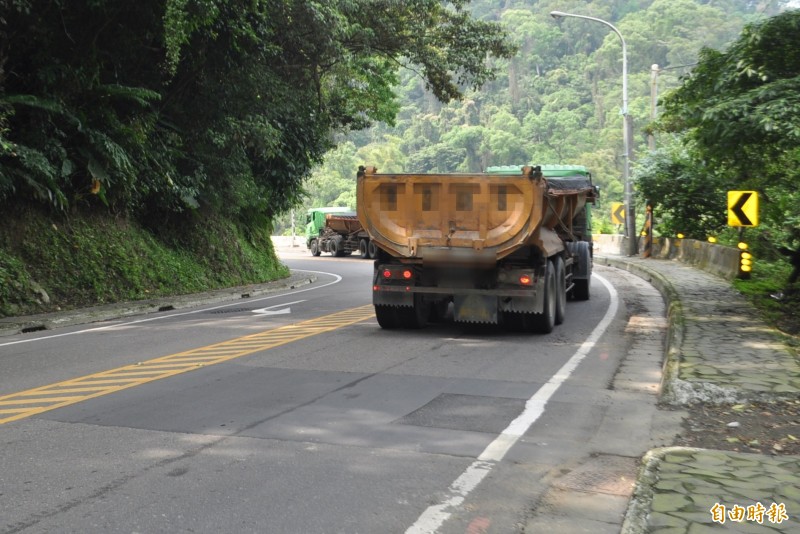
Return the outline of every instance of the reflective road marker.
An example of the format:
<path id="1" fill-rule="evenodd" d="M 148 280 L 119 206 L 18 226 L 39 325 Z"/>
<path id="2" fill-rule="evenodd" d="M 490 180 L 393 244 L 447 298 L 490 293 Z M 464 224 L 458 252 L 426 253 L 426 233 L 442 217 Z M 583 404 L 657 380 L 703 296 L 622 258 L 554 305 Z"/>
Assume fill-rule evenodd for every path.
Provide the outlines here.
<path id="1" fill-rule="evenodd" d="M 190 371 L 195 369 L 220 363 L 354 324 L 375 317 L 372 304 L 356 308 L 207 346 L 69 380 L 0 397 L 0 425 L 125 389 Z"/>

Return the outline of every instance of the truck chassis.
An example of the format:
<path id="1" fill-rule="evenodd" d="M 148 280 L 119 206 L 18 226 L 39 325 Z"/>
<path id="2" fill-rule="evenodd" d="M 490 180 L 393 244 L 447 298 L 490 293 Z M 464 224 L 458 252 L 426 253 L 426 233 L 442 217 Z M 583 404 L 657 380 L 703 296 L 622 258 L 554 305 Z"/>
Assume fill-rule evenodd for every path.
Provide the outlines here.
<path id="1" fill-rule="evenodd" d="M 592 265 L 591 243 L 583 241 L 568 242 L 566 251 L 546 259 L 525 263 L 506 261 L 491 269 L 448 267 L 425 268 L 421 262 L 401 261 L 381 254 L 375 264 L 373 279 L 373 302 L 379 324 L 385 329 L 408 328 L 422 328 L 429 322 L 443 321 L 452 302 L 453 320 L 460 322 L 500 324 L 514 331 L 548 333 L 565 320 L 566 299 L 589 300 Z"/>

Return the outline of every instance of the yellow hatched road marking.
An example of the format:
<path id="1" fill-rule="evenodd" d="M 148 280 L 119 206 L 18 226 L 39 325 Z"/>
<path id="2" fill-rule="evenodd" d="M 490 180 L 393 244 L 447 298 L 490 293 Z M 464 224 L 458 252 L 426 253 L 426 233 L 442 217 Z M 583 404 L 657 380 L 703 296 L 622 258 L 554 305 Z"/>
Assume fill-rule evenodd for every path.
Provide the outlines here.
<path id="1" fill-rule="evenodd" d="M 27 405 L 37 403 L 52 403 L 61 402 L 72 399 L 72 397 L 52 397 L 46 398 L 41 397 L 37 398 L 17 399 L 12 399 L 1 402 L 3 406 L 22 405 Z"/>
<path id="2" fill-rule="evenodd" d="M 305 321 L 158 358 L 11 394 L 0 397 L 0 415 L 9 415 L 0 419 L 0 425 L 97 397 L 237 358 L 283 345 L 305 338 L 354 324 L 374 317 L 373 305 L 368 305 Z"/>

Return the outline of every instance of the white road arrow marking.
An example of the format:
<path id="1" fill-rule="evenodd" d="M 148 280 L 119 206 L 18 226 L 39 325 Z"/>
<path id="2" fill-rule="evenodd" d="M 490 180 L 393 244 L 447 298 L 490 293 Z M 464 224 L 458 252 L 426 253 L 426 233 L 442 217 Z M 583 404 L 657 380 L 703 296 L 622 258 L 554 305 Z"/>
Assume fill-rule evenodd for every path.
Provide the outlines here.
<path id="1" fill-rule="evenodd" d="M 266 316 L 275 315 L 287 314 L 291 313 L 291 308 L 287 307 L 275 310 L 271 309 L 286 306 L 287 306 L 304 302 L 306 300 L 295 301 L 271 306 L 259 309 L 252 310 L 253 313 Z"/>

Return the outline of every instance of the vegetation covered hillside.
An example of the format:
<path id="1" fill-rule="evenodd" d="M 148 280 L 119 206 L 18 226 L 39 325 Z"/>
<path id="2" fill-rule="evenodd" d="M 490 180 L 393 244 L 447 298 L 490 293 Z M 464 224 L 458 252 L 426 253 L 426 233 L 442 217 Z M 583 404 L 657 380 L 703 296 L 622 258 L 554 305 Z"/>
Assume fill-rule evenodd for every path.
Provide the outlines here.
<path id="1" fill-rule="evenodd" d="M 139 298 L 155 292 L 190 291 L 234 283 L 261 281 L 282 274 L 268 242 L 272 218 L 300 201 L 304 177 L 330 147 L 334 133 L 361 129 L 376 121 L 393 122 L 399 107 L 392 90 L 402 65 L 415 69 L 433 95 L 444 102 L 459 97 L 463 88 L 477 87 L 493 77 L 494 68 L 484 60 L 509 57 L 514 49 L 497 23 L 472 19 L 463 0 L 442 3 L 437 0 L 280 1 L 178 0 L 9 0 L 0 5 L 0 314 L 13 314 L 122 298 Z"/>

